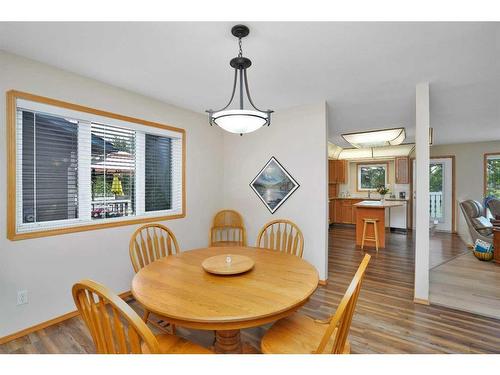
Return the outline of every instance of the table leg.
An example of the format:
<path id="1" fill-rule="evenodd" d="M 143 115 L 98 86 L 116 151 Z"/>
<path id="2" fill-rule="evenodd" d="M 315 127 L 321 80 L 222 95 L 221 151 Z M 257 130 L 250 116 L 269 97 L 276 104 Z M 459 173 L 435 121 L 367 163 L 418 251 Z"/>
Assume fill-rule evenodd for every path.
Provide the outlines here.
<path id="1" fill-rule="evenodd" d="M 220 330 L 215 332 L 215 352 L 223 354 L 242 354 L 242 346 L 240 334 L 240 330 Z"/>

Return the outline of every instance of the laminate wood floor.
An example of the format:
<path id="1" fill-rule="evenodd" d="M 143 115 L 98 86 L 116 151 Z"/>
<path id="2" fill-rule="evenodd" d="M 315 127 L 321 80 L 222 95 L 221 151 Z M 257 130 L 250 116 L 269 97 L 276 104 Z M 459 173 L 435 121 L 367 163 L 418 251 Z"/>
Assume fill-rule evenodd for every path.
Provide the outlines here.
<path id="1" fill-rule="evenodd" d="M 470 252 L 466 245 L 457 234 L 453 234 L 441 232 L 436 232 L 430 236 L 430 251 L 429 262 L 430 270 L 455 258 L 456 257 Z"/>
<path id="2" fill-rule="evenodd" d="M 413 294 L 414 247 L 411 233 L 407 235 L 387 233 L 387 247 L 376 254 L 375 250 L 367 250 L 373 256 L 367 271 L 350 332 L 350 339 L 353 353 L 500 353 L 500 320 L 488 318 L 482 316 L 438 306 L 417 305 L 412 302 Z M 327 286 L 319 287 L 306 306 L 302 307 L 302 312 L 318 318 L 326 318 L 335 310 L 363 256 L 363 252 L 355 247 L 355 235 L 353 227 L 332 227 L 329 232 L 329 281 Z M 28 335 L 0 346 L 0 352 L 7 353 L 93 353 L 94 346 L 81 319 L 77 317 Z M 213 333 L 179 328 L 177 333 L 207 347 L 213 343 Z M 259 327 L 242 331 L 243 341 L 255 348 L 259 348 L 259 342 L 267 327 Z M 130 305 L 140 313 L 142 308 L 133 300 Z M 443 234 L 443 242 L 448 237 Z M 155 326 L 151 325 L 154 330 L 158 330 Z"/>
<path id="3" fill-rule="evenodd" d="M 484 262 L 476 259 L 472 252 L 468 252 L 445 263 L 431 270 L 430 275 L 430 299 L 431 303 L 459 309 L 495 318 L 500 319 L 500 265 L 492 262 Z"/>

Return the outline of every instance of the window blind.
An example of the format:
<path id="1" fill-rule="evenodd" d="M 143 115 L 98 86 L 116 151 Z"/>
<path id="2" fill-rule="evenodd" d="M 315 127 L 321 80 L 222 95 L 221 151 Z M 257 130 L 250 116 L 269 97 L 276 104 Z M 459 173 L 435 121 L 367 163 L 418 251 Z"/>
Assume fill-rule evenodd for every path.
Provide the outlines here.
<path id="1" fill-rule="evenodd" d="M 32 223 L 62 220 L 75 219 L 78 215 L 78 163 L 77 159 L 78 147 L 78 129 L 76 124 L 65 119 L 26 111 L 22 111 L 20 115 L 23 129 L 22 138 L 23 142 L 22 157 L 22 194 L 23 200 L 22 219 L 23 223 Z"/>
<path id="2" fill-rule="evenodd" d="M 167 137 L 161 137 L 156 135 L 146 134 L 145 143 L 145 211 L 167 210 L 172 208 L 172 180 L 171 176 L 172 170 L 172 154 L 171 139 Z"/>
<path id="3" fill-rule="evenodd" d="M 164 216 L 180 214 L 182 210 L 182 154 L 182 133 L 155 127 L 141 126 L 137 124 L 71 110 L 21 99 L 17 106 L 16 131 L 16 182 L 16 231 L 21 232 L 45 230 L 103 222 L 132 219 L 144 216 Z"/>

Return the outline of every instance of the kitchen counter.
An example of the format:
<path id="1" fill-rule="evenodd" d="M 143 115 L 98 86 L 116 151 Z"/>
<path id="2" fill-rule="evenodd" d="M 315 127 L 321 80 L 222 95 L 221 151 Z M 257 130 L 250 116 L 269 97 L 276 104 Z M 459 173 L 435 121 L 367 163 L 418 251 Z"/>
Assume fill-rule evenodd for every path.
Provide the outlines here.
<path id="1" fill-rule="evenodd" d="M 375 208 L 380 208 L 380 199 L 370 198 L 370 199 L 354 197 L 331 197 L 329 200 L 329 223 L 344 224 L 356 224 L 357 208 L 356 204 L 362 202 L 366 202 L 372 206 L 366 208 L 371 211 Z M 395 204 L 385 210 L 385 224 L 392 230 L 407 231 L 409 199 L 389 198 L 391 199 L 386 199 L 386 203 Z"/>
<path id="2" fill-rule="evenodd" d="M 376 201 L 380 201 L 380 199 L 373 198 L 353 197 L 329 197 L 329 200 L 357 200 Z M 386 198 L 386 201 L 401 201 L 408 202 L 409 200 L 410 199 L 392 198 Z"/>
<path id="3" fill-rule="evenodd" d="M 353 206 L 363 208 L 374 208 L 383 209 L 387 208 L 403 206 L 405 204 L 404 202 L 396 201 L 397 200 L 390 201 L 386 200 L 385 202 L 370 200 L 365 200 L 358 203 L 353 204 Z"/>

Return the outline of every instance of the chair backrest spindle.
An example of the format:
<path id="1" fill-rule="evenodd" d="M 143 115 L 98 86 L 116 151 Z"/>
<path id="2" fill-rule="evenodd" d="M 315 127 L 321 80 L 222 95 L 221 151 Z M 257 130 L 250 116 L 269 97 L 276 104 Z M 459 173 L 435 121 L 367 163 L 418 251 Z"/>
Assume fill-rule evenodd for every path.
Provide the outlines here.
<path id="1" fill-rule="evenodd" d="M 154 261 L 163 257 L 176 254 L 180 252 L 180 249 L 176 237 L 170 229 L 163 225 L 154 223 L 155 224 L 147 224 L 137 229 L 132 235 L 129 246 L 129 252 L 134 271 L 137 272 L 145 266 Z"/>
<path id="2" fill-rule="evenodd" d="M 277 219 L 265 224 L 263 228 L 260 231 L 257 238 L 256 247 L 271 249 L 295 255 L 302 258 L 303 253 L 304 241 L 302 233 L 298 226 L 294 223 L 288 220 L 282 219 Z"/>

